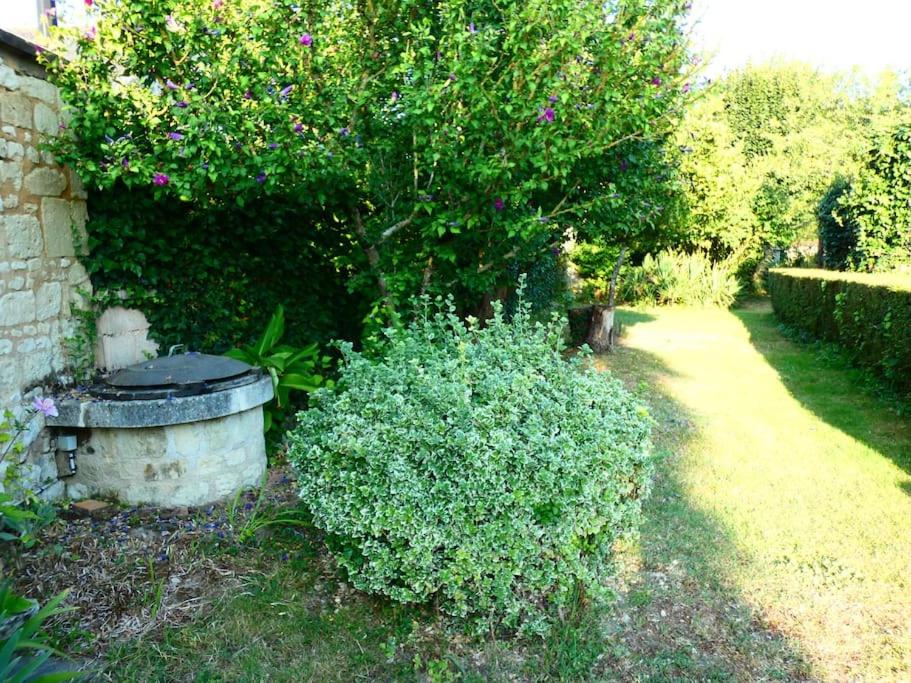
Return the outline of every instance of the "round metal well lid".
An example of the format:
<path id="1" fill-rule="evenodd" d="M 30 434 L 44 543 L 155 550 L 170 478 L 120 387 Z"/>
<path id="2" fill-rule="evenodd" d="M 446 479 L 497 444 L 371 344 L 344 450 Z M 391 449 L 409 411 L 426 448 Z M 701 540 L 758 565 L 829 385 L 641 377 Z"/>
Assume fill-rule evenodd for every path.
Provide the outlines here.
<path id="1" fill-rule="evenodd" d="M 155 387 L 207 383 L 230 379 L 250 372 L 254 367 L 241 361 L 227 357 L 191 352 L 183 354 L 163 357 L 141 363 L 122 369 L 106 379 L 105 384 L 117 387 Z"/>

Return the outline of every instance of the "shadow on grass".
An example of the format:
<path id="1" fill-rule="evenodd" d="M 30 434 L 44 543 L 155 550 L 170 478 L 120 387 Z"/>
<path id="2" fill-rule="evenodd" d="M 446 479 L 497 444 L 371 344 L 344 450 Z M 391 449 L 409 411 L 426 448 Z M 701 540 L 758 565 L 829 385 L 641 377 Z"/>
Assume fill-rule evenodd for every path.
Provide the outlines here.
<path id="1" fill-rule="evenodd" d="M 738 555 L 733 539 L 714 515 L 695 504 L 685 486 L 688 457 L 699 449 L 690 448 L 699 435 L 696 417 L 662 388 L 662 381 L 675 375 L 658 357 L 639 349 L 621 347 L 598 361 L 650 403 L 656 422 L 654 441 L 659 459 L 653 492 L 646 504 L 639 543 L 620 553 L 624 585 L 616 603 L 607 610 L 603 627 L 607 637 L 605 657 L 595 671 L 607 680 L 809 680 L 809 666 L 800 652 L 780 634 L 773 631 L 747 605 L 727 574 Z"/>
<path id="2" fill-rule="evenodd" d="M 894 405 L 871 385 L 870 377 L 864 371 L 850 366 L 846 357 L 831 346 L 803 344 L 789 340 L 783 336 L 770 305 L 766 301 L 744 309 L 732 311 L 748 330 L 753 346 L 777 372 L 789 393 L 816 416 L 887 458 L 906 473 L 911 474 L 911 420 L 898 414 Z M 911 480 L 900 485 L 907 492 L 911 492 Z"/>
<path id="3" fill-rule="evenodd" d="M 621 328 L 629 328 L 641 323 L 651 322 L 656 320 L 655 316 L 643 310 L 623 307 L 617 309 L 617 318 L 621 324 Z"/>

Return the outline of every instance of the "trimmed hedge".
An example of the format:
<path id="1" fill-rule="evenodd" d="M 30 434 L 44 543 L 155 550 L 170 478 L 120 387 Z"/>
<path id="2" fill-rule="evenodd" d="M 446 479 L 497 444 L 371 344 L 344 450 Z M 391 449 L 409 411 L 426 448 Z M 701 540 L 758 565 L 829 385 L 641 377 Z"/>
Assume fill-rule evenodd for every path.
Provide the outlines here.
<path id="1" fill-rule="evenodd" d="M 901 393 L 911 396 L 911 275 L 877 275 L 808 269 L 772 269 L 769 274 L 769 290 L 776 315 L 785 323 L 804 331 L 816 338 L 840 344 L 853 354 L 856 362 L 871 369 L 884 378 Z"/>

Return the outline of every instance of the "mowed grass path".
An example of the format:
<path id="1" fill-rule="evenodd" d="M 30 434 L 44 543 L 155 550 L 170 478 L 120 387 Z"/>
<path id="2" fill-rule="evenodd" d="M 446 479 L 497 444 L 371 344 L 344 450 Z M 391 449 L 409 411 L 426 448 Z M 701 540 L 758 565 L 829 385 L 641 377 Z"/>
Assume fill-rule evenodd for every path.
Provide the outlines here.
<path id="1" fill-rule="evenodd" d="M 677 558 L 697 585 L 690 596 L 702 593 L 714 580 L 722 588 L 704 602 L 718 615 L 720 596 L 735 596 L 787 654 L 778 660 L 791 664 L 776 668 L 771 648 L 732 643 L 737 658 L 752 648 L 756 653 L 735 670 L 746 678 L 793 678 L 796 672 L 824 680 L 911 681 L 911 418 L 896 416 L 887 403 L 861 389 L 862 377 L 822 351 L 784 339 L 767 302 L 732 311 L 677 309 L 622 313 L 626 326 L 622 349 L 601 361 L 623 379 L 651 395 L 659 422 L 658 445 L 666 454 L 648 511 L 641 546 L 645 563 L 661 567 Z"/>

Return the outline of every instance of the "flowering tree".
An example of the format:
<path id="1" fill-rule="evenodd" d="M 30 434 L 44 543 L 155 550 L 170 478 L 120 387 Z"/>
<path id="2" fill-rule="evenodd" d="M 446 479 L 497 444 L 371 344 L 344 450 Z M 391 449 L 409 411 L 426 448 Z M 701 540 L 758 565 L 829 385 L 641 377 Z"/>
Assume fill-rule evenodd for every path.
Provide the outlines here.
<path id="1" fill-rule="evenodd" d="M 174 0 L 94 1 L 90 27 L 59 34 L 73 58 L 48 64 L 72 117 L 56 151 L 91 184 L 108 189 L 119 185 L 152 187 L 162 199 L 249 203 L 268 193 L 306 197 L 363 247 L 348 259 L 364 273 L 359 282 L 374 289 L 392 313 L 398 300 L 417 291 L 451 291 L 467 303 L 503 283 L 515 262 L 526 263 L 561 241 L 566 226 L 602 239 L 606 224 L 619 231 L 636 230 L 608 220 L 621 199 L 615 184 L 627 167 L 617 153 L 623 144 L 665 133 L 686 88 L 686 48 L 681 26 L 687 7 L 682 0 L 302 0 L 216 0 L 203 4 Z"/>

